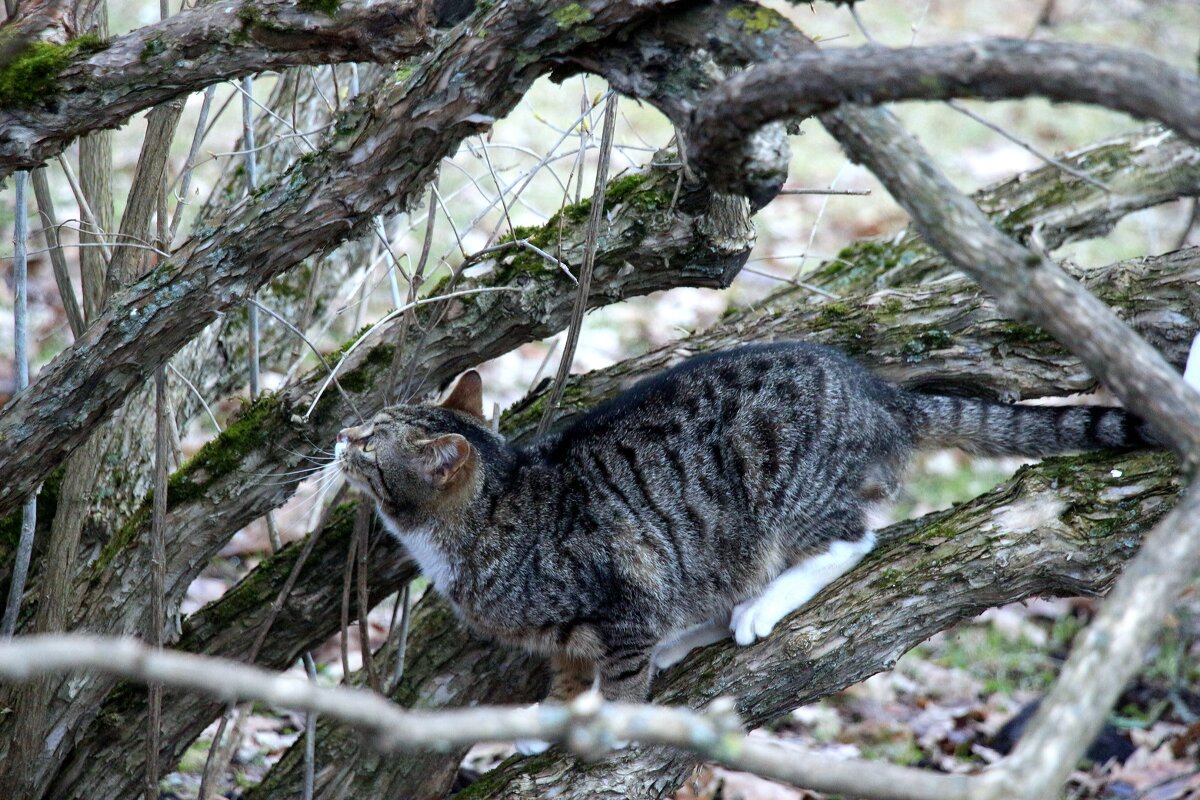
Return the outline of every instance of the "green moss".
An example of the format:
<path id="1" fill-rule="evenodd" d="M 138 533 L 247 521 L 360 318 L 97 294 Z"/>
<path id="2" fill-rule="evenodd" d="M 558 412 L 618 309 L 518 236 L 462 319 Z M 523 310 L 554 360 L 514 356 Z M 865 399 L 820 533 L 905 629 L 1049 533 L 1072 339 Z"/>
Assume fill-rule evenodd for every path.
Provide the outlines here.
<path id="1" fill-rule="evenodd" d="M 456 800 L 478 800 L 495 796 L 507 785 L 519 782 L 522 775 L 536 775 L 543 769 L 550 767 L 558 757 L 555 749 L 540 754 L 528 757 L 516 755 L 510 757 L 485 774 L 477 781 L 454 796 Z"/>
<path id="2" fill-rule="evenodd" d="M 64 467 L 59 467 L 52 472 L 43 483 L 37 498 L 37 518 L 34 530 L 43 530 L 49 527 L 56 511 L 58 498 L 64 473 Z M 0 519 L 0 561 L 6 560 L 10 554 L 15 552 L 19 542 L 22 522 L 22 510 L 18 509 L 11 514 Z"/>
<path id="3" fill-rule="evenodd" d="M 945 330 L 933 329 L 921 333 L 903 345 L 902 352 L 907 356 L 906 360 L 910 362 L 919 361 L 928 351 L 948 346 L 952 343 L 952 337 Z"/>
<path id="4" fill-rule="evenodd" d="M 220 435 L 207 443 L 169 479 L 168 508 L 200 496 L 215 481 L 238 467 L 247 453 L 269 442 L 280 403 L 278 396 L 268 393 L 260 396 L 255 402 L 248 404 Z"/>
<path id="5" fill-rule="evenodd" d="M 659 190 L 649 185 L 651 176 L 636 173 L 612 180 L 606 188 L 605 201 L 605 210 L 611 209 L 619 204 L 627 204 L 640 211 L 651 212 L 663 210 L 669 206 L 673 192 Z"/>
<path id="6" fill-rule="evenodd" d="M 338 381 L 342 388 L 349 392 L 359 393 L 368 390 L 373 385 L 374 379 L 379 372 L 390 367 L 395 351 L 394 346 L 389 344 L 379 344 L 369 349 L 365 361 L 355 369 L 338 376 Z"/>
<path id="7" fill-rule="evenodd" d="M 166 42 L 160 37 L 153 37 L 147 41 L 139 55 L 139 61 L 144 64 L 167 50 Z"/>
<path id="8" fill-rule="evenodd" d="M 1033 344 L 1051 341 L 1052 337 L 1038 326 L 1018 323 L 1010 323 L 1002 326 L 1001 330 L 1005 339 L 1011 342 L 1026 344 Z"/>
<path id="9" fill-rule="evenodd" d="M 317 13 L 322 13 L 328 16 L 335 16 L 340 6 L 340 0 L 299 0 L 298 7 L 302 10 Z"/>
<path id="10" fill-rule="evenodd" d="M 62 45 L 45 42 L 34 42 L 0 70 L 0 106 L 15 107 L 34 105 L 58 93 L 57 76 L 74 60 L 104 49 L 109 45 L 98 36 L 87 34 Z"/>
<path id="11" fill-rule="evenodd" d="M 582 25 L 591 21 L 594 17 L 592 12 L 577 3 L 572 3 L 552 11 L 551 17 L 560 29 L 566 29 Z"/>
<path id="12" fill-rule="evenodd" d="M 765 33 L 779 27 L 785 21 L 777 12 L 763 7 L 752 5 L 735 7 L 727 13 L 727 18 L 738 25 L 747 32 L 760 33 Z"/>
<path id="13" fill-rule="evenodd" d="M 280 401 L 275 394 L 263 394 L 254 403 L 247 405 L 219 436 L 208 442 L 185 464 L 169 478 L 167 504 L 169 510 L 182 503 L 193 501 L 203 495 L 213 483 L 238 468 L 249 452 L 270 442 L 276 429 Z M 100 576 L 118 555 L 126 551 L 149 521 L 153 504 L 153 490 L 147 495 L 138 511 L 117 530 L 103 549 L 92 570 L 93 575 Z"/>
<path id="14" fill-rule="evenodd" d="M 852 310 L 844 303 L 835 301 L 822 304 L 819 317 L 824 320 L 835 320 L 844 318 L 850 316 Z"/>

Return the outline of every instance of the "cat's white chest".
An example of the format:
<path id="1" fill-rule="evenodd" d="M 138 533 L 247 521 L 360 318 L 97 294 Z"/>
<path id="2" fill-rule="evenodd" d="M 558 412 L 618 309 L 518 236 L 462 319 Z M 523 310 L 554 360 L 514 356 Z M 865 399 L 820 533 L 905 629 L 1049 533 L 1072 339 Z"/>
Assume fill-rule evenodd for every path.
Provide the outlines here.
<path id="1" fill-rule="evenodd" d="M 435 545 L 432 535 L 432 531 L 426 528 L 402 530 L 385 518 L 385 522 L 390 532 L 398 538 L 417 562 L 426 578 L 443 594 L 449 590 L 453 577 L 450 563 L 441 549 Z"/>

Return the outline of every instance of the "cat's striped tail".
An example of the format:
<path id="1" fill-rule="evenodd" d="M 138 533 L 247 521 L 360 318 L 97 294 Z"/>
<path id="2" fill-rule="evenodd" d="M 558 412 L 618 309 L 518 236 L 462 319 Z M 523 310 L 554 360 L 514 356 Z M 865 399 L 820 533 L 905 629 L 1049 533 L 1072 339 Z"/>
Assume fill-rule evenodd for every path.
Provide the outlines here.
<path id="1" fill-rule="evenodd" d="M 995 403 L 983 400 L 913 393 L 909 396 L 919 447 L 959 447 L 970 452 L 992 455 L 1012 454 L 1038 456 L 1108 448 L 1124 449 L 1161 446 L 1145 423 L 1138 417 L 1120 408 L 1095 406 L 1035 406 Z M 1184 375 L 1185 381 L 1200 392 L 1200 334 L 1192 344 Z"/>

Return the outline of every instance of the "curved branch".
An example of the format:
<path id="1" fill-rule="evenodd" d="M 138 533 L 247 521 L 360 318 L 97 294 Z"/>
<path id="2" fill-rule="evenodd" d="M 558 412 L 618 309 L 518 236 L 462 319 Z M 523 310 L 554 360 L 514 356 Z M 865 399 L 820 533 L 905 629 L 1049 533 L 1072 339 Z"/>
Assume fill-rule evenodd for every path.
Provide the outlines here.
<path id="1" fill-rule="evenodd" d="M 1167 124 L 1189 140 L 1200 144 L 1200 80 L 1193 74 L 1142 54 L 1103 46 L 1007 39 L 996 39 L 963 44 L 897 49 L 875 47 L 811 50 L 793 55 L 785 61 L 756 66 L 716 87 L 695 109 L 688 131 L 692 157 L 717 185 L 763 202 L 773 197 L 783 176 L 765 170 L 745 144 L 749 136 L 767 122 L 821 114 L 847 104 L 877 104 L 906 99 L 941 100 L 964 97 L 1000 99 L 1039 95 L 1058 101 L 1092 103 Z"/>
<path id="2" fill-rule="evenodd" d="M 103 50 L 69 65 L 54 79 L 56 92 L 34 105 L 0 109 L 0 179 L 17 170 L 35 167 L 64 149 L 74 138 L 89 131 L 119 126 L 140 111 L 222 81 L 289 66 L 353 62 L 389 63 L 429 51 L 433 20 L 426 4 L 416 0 L 389 0 L 373 5 L 343 4 L 333 15 L 303 10 L 294 0 L 240 0 L 207 4 L 112 39 Z"/>

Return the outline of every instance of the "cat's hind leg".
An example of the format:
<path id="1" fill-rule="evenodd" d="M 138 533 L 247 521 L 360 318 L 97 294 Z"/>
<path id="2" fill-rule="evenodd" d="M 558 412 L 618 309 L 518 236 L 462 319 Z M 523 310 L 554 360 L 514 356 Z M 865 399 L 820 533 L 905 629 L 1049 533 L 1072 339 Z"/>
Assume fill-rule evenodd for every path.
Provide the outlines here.
<path id="1" fill-rule="evenodd" d="M 873 531 L 867 531 L 863 537 L 856 541 L 839 540 L 832 543 L 827 551 L 810 557 L 790 567 L 771 581 L 760 595 L 736 606 L 732 613 L 729 627 L 739 645 L 745 646 L 767 636 L 779 621 L 802 606 L 822 589 L 857 565 L 875 547 L 876 539 Z"/>
<path id="2" fill-rule="evenodd" d="M 729 627 L 723 617 L 712 619 L 670 634 L 656 644 L 652 654 L 653 667 L 657 671 L 665 670 L 682 660 L 691 650 L 711 644 L 726 638 L 730 635 Z"/>
<path id="3" fill-rule="evenodd" d="M 550 659 L 551 675 L 551 683 L 546 702 L 567 704 L 580 694 L 592 688 L 596 669 L 595 662 L 565 654 L 555 654 Z M 542 753 L 550 747 L 550 743 L 539 739 L 518 739 L 514 744 L 518 753 L 528 756 Z"/>

